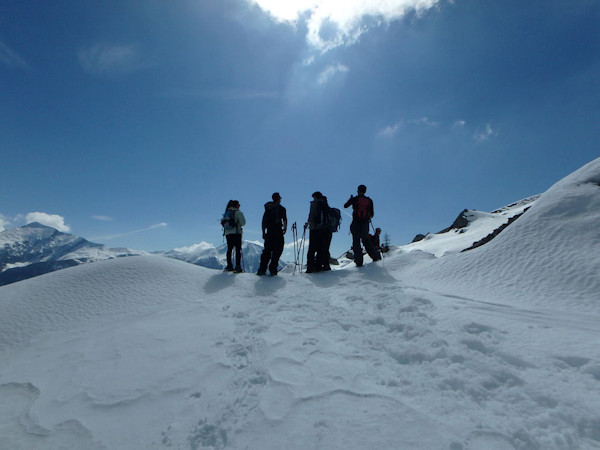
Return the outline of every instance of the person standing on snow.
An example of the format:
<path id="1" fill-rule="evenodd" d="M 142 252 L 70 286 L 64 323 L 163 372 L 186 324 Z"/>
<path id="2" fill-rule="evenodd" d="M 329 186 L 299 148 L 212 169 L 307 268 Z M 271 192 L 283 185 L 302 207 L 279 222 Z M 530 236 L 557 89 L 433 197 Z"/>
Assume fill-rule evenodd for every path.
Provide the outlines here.
<path id="1" fill-rule="evenodd" d="M 365 195 L 367 189 L 365 185 L 359 185 L 357 189 L 357 197 L 351 195 L 348 201 L 344 204 L 344 208 L 348 208 L 351 204 L 353 208 L 353 219 L 350 228 L 353 239 L 353 245 L 352 245 L 356 266 L 361 267 L 363 264 L 363 256 L 362 252 L 361 241 L 370 257 L 375 261 L 381 260 L 381 256 L 378 250 L 376 250 L 369 238 L 369 225 L 371 220 L 374 215 L 374 210 L 373 201 Z"/>
<path id="2" fill-rule="evenodd" d="M 308 220 L 304 227 L 309 229 L 309 245 L 307 253 L 307 260 L 306 273 L 310 273 L 322 271 L 325 264 L 329 264 L 328 260 L 325 261 L 326 256 L 325 245 L 326 245 L 327 211 L 328 207 L 321 193 L 317 191 L 312 194 L 313 202 L 311 200 Z"/>
<path id="3" fill-rule="evenodd" d="M 221 222 L 224 228 L 224 233 L 227 243 L 227 265 L 225 269 L 227 271 L 232 271 L 238 273 L 242 272 L 241 260 L 242 254 L 242 227 L 245 226 L 246 222 L 244 215 L 240 209 L 240 203 L 236 200 L 229 200 L 223 220 Z M 236 263 L 234 268 L 232 260 L 232 253 L 235 248 L 235 255 Z"/>
<path id="4" fill-rule="evenodd" d="M 323 271 L 327 271 L 331 270 L 330 262 L 331 258 L 330 252 L 330 248 L 333 235 L 333 230 L 330 229 L 329 219 L 326 227 L 325 227 L 322 247 L 323 251 L 323 256 L 319 259 L 321 263 L 321 267 L 317 268 Z M 322 198 L 325 204 L 325 210 L 329 211 L 330 207 L 329 207 L 327 198 L 324 194 Z"/>
<path id="5" fill-rule="evenodd" d="M 262 220 L 262 234 L 264 241 L 264 249 L 261 256 L 260 265 L 256 275 L 260 276 L 265 275 L 268 267 L 269 273 L 273 276 L 277 275 L 279 260 L 284 248 L 284 236 L 287 230 L 287 217 L 286 208 L 281 205 L 281 195 L 276 192 L 272 194 L 272 201 L 264 205 L 265 210 Z"/>

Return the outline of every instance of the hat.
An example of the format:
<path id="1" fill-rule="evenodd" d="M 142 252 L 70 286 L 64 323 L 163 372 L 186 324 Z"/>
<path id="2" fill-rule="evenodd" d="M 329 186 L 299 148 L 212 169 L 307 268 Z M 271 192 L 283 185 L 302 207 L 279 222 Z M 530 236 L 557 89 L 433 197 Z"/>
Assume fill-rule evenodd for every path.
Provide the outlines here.
<path id="1" fill-rule="evenodd" d="M 317 199 L 321 199 L 323 195 L 322 194 L 320 191 L 317 191 L 312 194 L 313 199 L 314 198 Z"/>
<path id="2" fill-rule="evenodd" d="M 282 198 L 278 192 L 276 192 L 272 194 L 272 199 L 273 201 L 277 201 L 281 199 Z"/>

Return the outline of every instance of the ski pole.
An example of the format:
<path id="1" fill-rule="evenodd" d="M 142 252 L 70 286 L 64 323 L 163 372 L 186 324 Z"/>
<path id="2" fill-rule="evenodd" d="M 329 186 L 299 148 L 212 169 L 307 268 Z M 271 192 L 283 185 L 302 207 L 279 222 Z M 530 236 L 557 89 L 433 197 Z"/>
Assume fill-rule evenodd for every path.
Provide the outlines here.
<path id="1" fill-rule="evenodd" d="M 243 242 L 242 242 L 240 254 L 241 256 L 241 264 L 242 272 L 245 272 L 244 255 L 244 251 Z"/>
<path id="2" fill-rule="evenodd" d="M 293 239 L 294 245 L 293 243 L 294 261 L 294 266 L 293 275 L 295 275 L 295 272 L 298 264 L 297 255 L 297 244 L 298 246 L 297 239 L 297 226 L 295 221 L 292 225 L 292 233 Z"/>
<path id="3" fill-rule="evenodd" d="M 306 231 L 306 227 L 305 225 L 303 232 L 303 234 L 301 244 L 301 258 L 300 269 L 300 273 L 302 273 L 302 269 L 304 257 L 305 239 Z"/>

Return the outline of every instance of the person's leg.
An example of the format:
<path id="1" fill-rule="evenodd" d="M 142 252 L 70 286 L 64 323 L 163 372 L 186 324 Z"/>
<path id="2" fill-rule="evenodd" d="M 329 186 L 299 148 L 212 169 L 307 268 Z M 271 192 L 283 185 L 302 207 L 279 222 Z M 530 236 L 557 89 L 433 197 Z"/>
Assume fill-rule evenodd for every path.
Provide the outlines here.
<path id="1" fill-rule="evenodd" d="M 363 266 L 363 260 L 362 247 L 360 242 L 361 238 L 361 225 L 359 222 L 353 221 L 350 227 L 351 233 L 352 233 L 353 243 L 352 247 L 354 256 L 354 260 L 357 266 Z"/>
<path id="2" fill-rule="evenodd" d="M 318 235 L 315 230 L 310 230 L 309 235 L 309 244 L 307 252 L 307 259 L 306 272 L 309 273 L 316 271 L 315 257 L 317 250 L 318 239 Z"/>
<path id="3" fill-rule="evenodd" d="M 227 250 L 226 257 L 227 263 L 226 270 L 232 271 L 234 270 L 232 262 L 232 252 L 234 248 L 234 242 L 233 235 L 231 234 L 227 234 L 229 235 L 226 235 L 227 246 Z"/>
<path id="4" fill-rule="evenodd" d="M 323 229 L 318 231 L 318 239 L 316 261 L 316 267 L 318 271 L 323 271 L 328 265 L 328 257 L 326 239 L 327 241 L 327 230 Z"/>
<path id="5" fill-rule="evenodd" d="M 323 250 L 323 270 L 331 270 L 330 263 L 331 256 L 330 255 L 330 247 L 333 233 L 331 231 L 327 230 L 325 232 Z"/>
<path id="6" fill-rule="evenodd" d="M 266 235 L 264 242 L 264 247 L 263 251 L 261 255 L 260 264 L 257 274 L 262 275 L 266 274 L 267 267 L 271 258 L 272 260 L 272 251 L 273 253 L 272 244 L 272 236 Z"/>
<path id="7" fill-rule="evenodd" d="M 282 233 L 281 235 L 273 236 L 271 251 L 272 249 L 271 260 L 269 267 L 269 271 L 271 275 L 277 275 L 278 271 L 279 260 L 283 252 L 284 246 L 284 237 Z"/>
<path id="8" fill-rule="evenodd" d="M 241 264 L 242 242 L 242 235 L 240 234 L 234 234 L 234 241 L 236 258 L 235 271 L 239 271 L 238 272 L 242 270 Z"/>

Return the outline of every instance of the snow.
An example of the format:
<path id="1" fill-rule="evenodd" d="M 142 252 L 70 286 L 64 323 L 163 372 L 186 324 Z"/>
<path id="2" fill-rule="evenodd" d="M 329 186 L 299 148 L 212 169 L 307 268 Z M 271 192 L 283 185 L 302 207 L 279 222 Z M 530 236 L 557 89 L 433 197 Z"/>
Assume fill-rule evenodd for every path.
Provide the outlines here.
<path id="1" fill-rule="evenodd" d="M 329 273 L 293 275 L 286 270 L 276 277 L 224 273 L 158 255 L 113 259 L 70 268 L 0 287 L 0 449 L 282 449 L 600 449 L 600 289 L 599 270 L 600 158 L 554 185 L 524 214 L 488 244 L 461 254 L 453 251 L 459 246 L 443 237 L 430 237 L 431 252 L 401 247 L 389 253 L 384 260 L 357 268 L 351 263 Z M 485 214 L 470 225 L 485 221 Z"/>
<path id="2" fill-rule="evenodd" d="M 536 196 L 525 199 L 507 207 L 502 208 L 494 212 L 489 213 L 473 210 L 468 211 L 465 215 L 468 222 L 468 226 L 464 228 L 450 230 L 444 233 L 430 234 L 426 235 L 423 240 L 403 246 L 403 251 L 425 251 L 439 257 L 459 252 L 472 246 L 473 243 L 479 241 L 498 228 L 507 223 L 510 219 L 523 213 L 534 204 L 538 197 Z"/>

